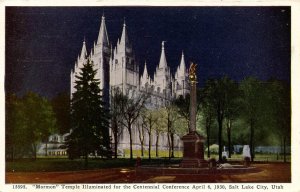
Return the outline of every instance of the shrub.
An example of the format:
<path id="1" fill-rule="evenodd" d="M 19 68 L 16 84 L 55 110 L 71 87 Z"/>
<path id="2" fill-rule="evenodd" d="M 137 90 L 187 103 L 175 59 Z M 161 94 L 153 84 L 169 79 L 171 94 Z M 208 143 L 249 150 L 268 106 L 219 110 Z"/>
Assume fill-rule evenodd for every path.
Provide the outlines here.
<path id="1" fill-rule="evenodd" d="M 220 145 L 214 144 L 212 145 L 210 145 L 210 153 L 213 154 L 218 154 L 219 146 Z M 206 151 L 207 153 L 208 149 L 207 147 L 205 151 Z"/>

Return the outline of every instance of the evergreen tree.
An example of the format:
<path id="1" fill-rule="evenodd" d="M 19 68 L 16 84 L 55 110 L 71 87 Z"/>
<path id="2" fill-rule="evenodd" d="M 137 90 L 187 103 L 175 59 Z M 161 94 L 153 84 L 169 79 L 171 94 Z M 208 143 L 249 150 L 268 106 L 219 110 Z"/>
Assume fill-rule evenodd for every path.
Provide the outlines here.
<path id="1" fill-rule="evenodd" d="M 68 133 L 70 130 L 70 95 L 64 92 L 62 93 L 60 93 L 57 95 L 51 100 L 51 104 L 57 120 L 57 123 L 58 133 L 63 134 Z"/>
<path id="2" fill-rule="evenodd" d="M 105 108 L 105 104 L 102 98 L 101 92 L 103 91 L 99 87 L 100 83 L 98 79 L 95 79 L 96 72 L 93 68 L 93 63 L 89 60 L 87 60 L 87 63 L 81 68 L 81 72 L 76 77 L 75 85 L 76 91 L 73 95 L 71 102 L 71 109 L 72 131 L 69 137 L 68 142 L 68 153 L 71 158 L 80 156 L 84 156 L 85 160 L 85 167 L 88 163 L 88 155 L 91 153 L 107 157 L 111 156 L 110 155 L 110 149 L 109 126 L 109 118 L 108 113 Z"/>

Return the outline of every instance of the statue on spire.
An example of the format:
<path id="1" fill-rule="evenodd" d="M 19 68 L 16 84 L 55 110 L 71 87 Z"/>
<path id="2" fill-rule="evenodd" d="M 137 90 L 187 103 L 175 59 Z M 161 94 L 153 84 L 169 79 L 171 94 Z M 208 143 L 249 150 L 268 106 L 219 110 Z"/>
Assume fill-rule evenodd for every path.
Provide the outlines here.
<path id="1" fill-rule="evenodd" d="M 196 72 L 196 67 L 198 65 L 192 62 L 191 63 L 189 70 L 189 79 L 191 83 L 195 83 L 197 79 Z"/>

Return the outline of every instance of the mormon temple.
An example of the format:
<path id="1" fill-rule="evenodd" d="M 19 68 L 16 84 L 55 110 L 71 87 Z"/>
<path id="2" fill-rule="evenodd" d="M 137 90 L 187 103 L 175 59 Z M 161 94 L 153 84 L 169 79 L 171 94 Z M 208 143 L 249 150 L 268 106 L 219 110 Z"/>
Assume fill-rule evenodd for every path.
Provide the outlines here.
<path id="1" fill-rule="evenodd" d="M 167 106 L 173 99 L 178 98 L 181 94 L 184 98 L 189 92 L 188 73 L 184 59 L 184 55 L 182 51 L 181 59 L 174 75 L 170 71 L 167 61 L 165 52 L 164 41 L 162 41 L 160 59 L 152 79 L 148 73 L 146 61 L 144 64 L 144 68 L 142 73 L 139 72 L 140 65 L 137 61 L 132 45 L 128 37 L 127 27 L 124 21 L 121 37 L 117 42 L 114 48 L 109 40 L 104 16 L 102 16 L 97 42 L 96 40 L 90 52 L 88 54 L 85 40 L 84 39 L 80 54 L 75 62 L 74 69 L 71 70 L 70 79 L 70 93 L 72 99 L 72 93 L 76 92 L 75 85 L 75 77 L 80 71 L 87 59 L 93 61 L 94 67 L 97 71 L 95 78 L 100 80 L 100 89 L 103 89 L 104 98 L 108 99 L 113 94 L 115 89 L 119 90 L 125 95 L 132 97 L 146 92 L 149 96 L 146 105 L 147 108 L 153 109 Z M 124 127 L 118 143 L 118 148 L 121 152 L 129 148 L 129 137 L 128 130 Z M 168 144 L 167 133 L 160 133 L 158 144 L 159 146 L 159 150 L 168 150 Z M 132 136 L 133 140 L 133 149 L 137 150 L 141 148 L 137 127 L 138 126 L 133 126 Z M 183 147 L 179 136 L 175 135 L 174 142 L 174 146 L 175 150 L 179 150 Z M 59 135 L 51 135 L 50 140 L 55 138 L 58 146 L 60 142 L 63 143 L 67 135 L 63 136 Z M 55 153 L 49 149 L 49 155 L 66 154 L 65 150 L 57 146 L 56 148 L 61 151 Z M 151 140 L 153 150 L 156 142 L 156 135 L 153 135 Z M 146 133 L 145 138 L 144 147 L 146 150 L 149 139 Z"/>

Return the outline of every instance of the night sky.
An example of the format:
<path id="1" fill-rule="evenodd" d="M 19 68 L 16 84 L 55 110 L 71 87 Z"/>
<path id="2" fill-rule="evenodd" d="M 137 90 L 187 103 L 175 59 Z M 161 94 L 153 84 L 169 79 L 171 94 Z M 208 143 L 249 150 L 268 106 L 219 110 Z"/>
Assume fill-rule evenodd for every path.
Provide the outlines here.
<path id="1" fill-rule="evenodd" d="M 97 39 L 102 15 L 105 15 L 108 34 L 110 42 L 115 46 L 117 39 L 121 37 L 122 25 L 125 19 L 130 39 L 136 52 L 137 60 L 140 64 L 140 71 L 142 71 L 146 59 L 149 73 L 152 77 L 159 60 L 161 51 L 161 42 L 166 41 L 165 48 L 167 61 L 173 73 L 179 64 L 182 50 L 184 52 L 187 65 L 191 60 L 198 64 L 197 74 L 199 86 L 203 86 L 205 81 L 209 78 L 218 78 L 226 75 L 233 79 L 239 81 L 248 76 L 253 76 L 263 80 L 274 78 L 290 83 L 291 43 L 291 34 L 290 7 L 156 7 L 6 7 L 5 78 L 5 91 L 21 95 L 30 90 L 47 97 L 52 97 L 61 92 L 69 92 L 70 78 L 70 72 L 82 47 L 83 38 L 87 40 L 88 52 Z"/>

